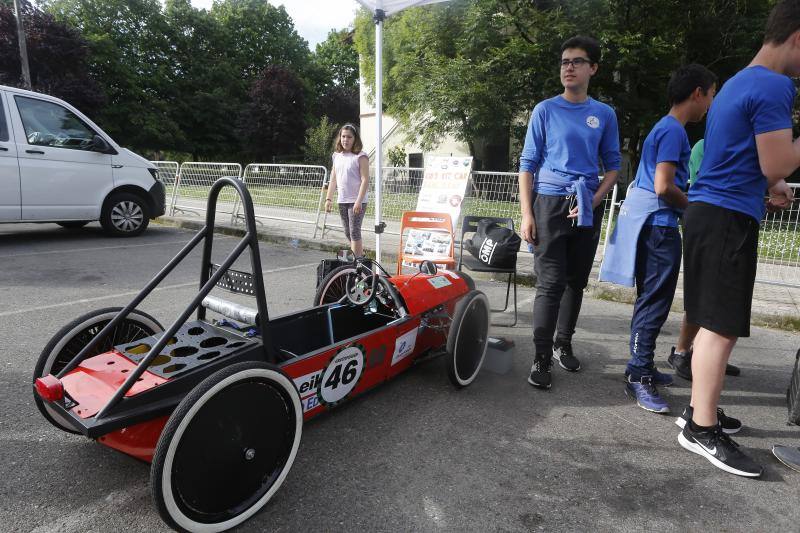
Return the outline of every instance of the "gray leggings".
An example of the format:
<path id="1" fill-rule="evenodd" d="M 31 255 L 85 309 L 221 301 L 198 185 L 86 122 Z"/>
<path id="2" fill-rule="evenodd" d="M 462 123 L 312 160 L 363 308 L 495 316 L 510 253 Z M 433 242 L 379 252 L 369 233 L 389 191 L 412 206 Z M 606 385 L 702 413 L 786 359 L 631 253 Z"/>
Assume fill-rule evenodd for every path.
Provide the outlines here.
<path id="1" fill-rule="evenodd" d="M 339 210 L 346 238 L 350 241 L 358 241 L 362 240 L 361 232 L 361 228 L 367 204 L 362 202 L 360 213 L 356 214 L 353 212 L 354 203 L 338 203 Z"/>

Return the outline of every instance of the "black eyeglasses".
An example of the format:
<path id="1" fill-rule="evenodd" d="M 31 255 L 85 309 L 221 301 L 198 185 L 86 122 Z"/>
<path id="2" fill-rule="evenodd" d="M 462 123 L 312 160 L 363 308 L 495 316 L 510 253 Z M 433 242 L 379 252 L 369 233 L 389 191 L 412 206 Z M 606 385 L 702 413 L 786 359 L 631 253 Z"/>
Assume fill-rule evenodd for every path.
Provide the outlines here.
<path id="1" fill-rule="evenodd" d="M 590 64 L 592 63 L 588 58 L 578 57 L 573 59 L 561 59 L 560 64 L 561 68 L 564 69 L 571 65 L 575 68 L 577 68 L 585 64 Z"/>

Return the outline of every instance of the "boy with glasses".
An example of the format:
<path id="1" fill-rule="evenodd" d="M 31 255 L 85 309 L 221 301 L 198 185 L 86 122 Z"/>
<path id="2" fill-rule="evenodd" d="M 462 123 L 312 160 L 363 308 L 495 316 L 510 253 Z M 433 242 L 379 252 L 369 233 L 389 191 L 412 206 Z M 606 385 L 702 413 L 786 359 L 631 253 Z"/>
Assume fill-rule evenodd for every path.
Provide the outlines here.
<path id="1" fill-rule="evenodd" d="M 766 209 L 784 209 L 792 203 L 793 195 L 785 180 L 800 164 L 800 140 L 792 140 L 792 106 L 796 92 L 791 78 L 800 75 L 800 0 L 783 0 L 774 7 L 768 19 L 762 47 L 748 66 L 725 83 L 711 107 L 706 128 L 704 156 L 696 182 L 689 192 L 689 205 L 685 214 L 684 297 L 687 322 L 701 326 L 695 340 L 692 361 L 692 396 L 684 427 L 677 439 L 684 448 L 703 457 L 722 470 L 742 476 L 759 477 L 763 468 L 741 451 L 721 427 L 717 409 L 728 359 L 738 337 L 748 337 L 753 287 L 755 279 L 759 225 Z M 768 191 L 769 199 L 765 206 L 764 197 Z"/>
<path id="2" fill-rule="evenodd" d="M 535 356 L 528 382 L 538 388 L 549 389 L 551 385 L 551 366 L 553 356 L 565 370 L 577 372 L 582 366 L 573 352 L 571 343 L 599 239 L 603 213 L 601 202 L 616 181 L 620 164 L 619 140 L 616 115 L 612 108 L 589 97 L 588 88 L 592 76 L 597 72 L 601 54 L 599 43 L 590 37 L 576 36 L 564 42 L 561 48 L 560 77 L 564 90 L 562 94 L 541 102 L 533 108 L 520 163 L 519 186 L 522 217 L 521 234 L 526 241 L 533 244 L 537 289 L 534 305 L 533 331 Z M 601 161 L 605 171 L 604 180 L 599 181 L 598 172 Z"/>

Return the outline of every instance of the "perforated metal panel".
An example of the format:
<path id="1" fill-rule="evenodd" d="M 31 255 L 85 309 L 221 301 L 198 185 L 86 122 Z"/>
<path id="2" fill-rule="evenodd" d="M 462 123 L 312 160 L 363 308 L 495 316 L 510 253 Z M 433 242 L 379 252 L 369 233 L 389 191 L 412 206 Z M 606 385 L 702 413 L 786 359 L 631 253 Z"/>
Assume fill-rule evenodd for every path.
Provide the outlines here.
<path id="1" fill-rule="evenodd" d="M 219 280 L 216 285 L 221 288 L 233 293 L 239 293 L 255 296 L 255 287 L 252 273 L 228 269 Z M 209 276 L 213 276 L 215 272 L 219 269 L 219 265 L 213 264 L 210 267 Z"/>
<path id="2" fill-rule="evenodd" d="M 256 346 L 258 341 L 239 336 L 225 329 L 200 321 L 192 321 L 183 325 L 161 352 L 148 367 L 148 371 L 168 380 L 202 365 L 230 354 L 236 351 Z M 115 346 L 118 351 L 135 363 L 141 362 L 161 337 L 160 333 L 131 343 Z"/>

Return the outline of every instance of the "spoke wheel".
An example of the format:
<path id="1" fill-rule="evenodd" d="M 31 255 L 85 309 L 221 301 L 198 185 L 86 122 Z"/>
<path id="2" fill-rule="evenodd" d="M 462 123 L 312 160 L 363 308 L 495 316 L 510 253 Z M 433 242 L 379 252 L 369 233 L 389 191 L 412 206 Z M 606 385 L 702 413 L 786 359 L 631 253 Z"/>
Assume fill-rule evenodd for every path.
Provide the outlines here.
<path id="1" fill-rule="evenodd" d="M 90 312 L 69 323 L 56 333 L 47 344 L 40 355 L 33 373 L 33 381 L 48 374 L 56 375 L 86 346 L 97 336 L 100 332 L 123 308 L 120 307 L 102 309 Z M 88 358 L 108 351 L 117 345 L 130 343 L 163 331 L 161 324 L 154 318 L 147 314 L 134 309 L 127 317 L 113 328 L 85 357 Z M 38 395 L 34 393 L 35 403 L 45 418 L 55 426 L 70 433 L 77 433 L 68 422 L 45 404 Z"/>
<path id="2" fill-rule="evenodd" d="M 281 486 L 292 465 L 298 449 L 302 431 L 303 414 L 298 394 L 293 384 L 277 367 L 262 362 L 244 362 L 221 370 L 206 379 L 184 398 L 168 421 L 159 439 L 151 470 L 151 482 L 154 501 L 163 519 L 172 527 L 192 531 L 222 531 L 242 523 L 264 506 Z"/>
<path id="3" fill-rule="evenodd" d="M 357 271 L 354 266 L 346 265 L 332 270 L 321 282 L 314 299 L 314 306 L 323 305 L 333 303 L 339 303 L 345 301 L 347 292 L 347 281 L 348 277 L 356 275 Z"/>
<path id="4" fill-rule="evenodd" d="M 473 290 L 466 294 L 457 305 L 448 336 L 447 345 L 447 369 L 448 377 L 455 387 L 461 388 L 470 385 L 477 376 L 481 368 L 487 350 L 490 313 L 488 299 L 482 292 Z"/>

